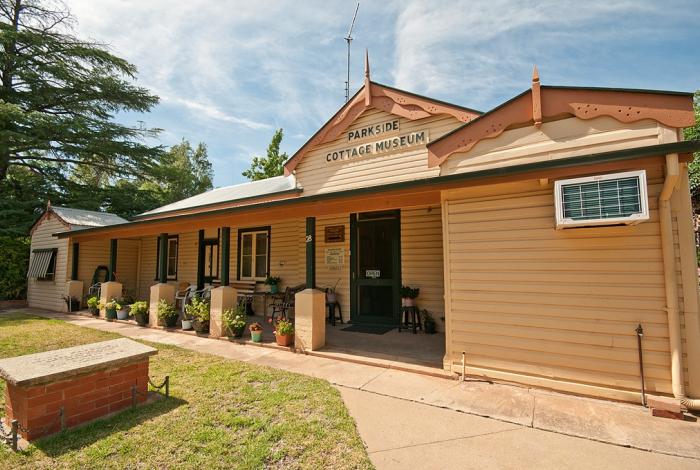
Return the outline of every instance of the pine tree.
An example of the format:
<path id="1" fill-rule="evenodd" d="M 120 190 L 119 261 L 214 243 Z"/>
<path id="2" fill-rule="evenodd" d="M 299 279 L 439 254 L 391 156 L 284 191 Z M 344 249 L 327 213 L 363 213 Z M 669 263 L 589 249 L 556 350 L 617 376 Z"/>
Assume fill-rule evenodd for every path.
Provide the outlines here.
<path id="1" fill-rule="evenodd" d="M 78 39 L 73 33 L 74 19 L 63 2 L 46 0 L 0 0 L 0 182 L 5 180 L 12 166 L 24 167 L 52 179 L 60 178 L 75 165 L 82 164 L 120 176 L 143 176 L 161 154 L 161 147 L 143 144 L 143 139 L 157 135 L 158 129 L 146 129 L 143 125 L 127 126 L 116 122 L 113 118 L 117 112 L 148 112 L 158 101 L 158 97 L 131 83 L 136 73 L 136 66 L 110 53 L 103 45 Z M 57 171 L 55 166 L 49 171 L 43 163 L 57 163 L 62 171 Z"/>

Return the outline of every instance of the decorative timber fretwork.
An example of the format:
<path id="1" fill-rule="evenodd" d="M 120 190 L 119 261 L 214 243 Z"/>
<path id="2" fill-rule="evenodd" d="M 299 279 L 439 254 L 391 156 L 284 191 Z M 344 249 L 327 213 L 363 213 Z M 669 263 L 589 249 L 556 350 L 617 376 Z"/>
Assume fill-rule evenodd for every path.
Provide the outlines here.
<path id="1" fill-rule="evenodd" d="M 416 120 L 442 114 L 450 115 L 462 122 L 467 123 L 478 117 L 481 113 L 471 109 L 417 95 L 371 81 L 368 56 L 366 52 L 365 59 L 365 75 L 363 87 L 306 143 L 285 163 L 285 175 L 289 175 L 309 151 L 318 146 L 336 139 L 366 110 L 371 107 L 411 120 Z"/>
<path id="2" fill-rule="evenodd" d="M 643 90 L 541 86 L 538 71 L 535 67 L 531 88 L 488 112 L 428 144 L 428 167 L 440 166 L 451 155 L 458 152 L 467 152 L 481 140 L 497 137 L 506 130 L 533 125 L 539 128 L 543 122 L 549 122 L 574 116 L 585 120 L 607 115 L 625 124 L 646 119 L 651 119 L 671 128 L 682 128 L 694 125 L 695 120 L 691 93 L 685 93 Z"/>

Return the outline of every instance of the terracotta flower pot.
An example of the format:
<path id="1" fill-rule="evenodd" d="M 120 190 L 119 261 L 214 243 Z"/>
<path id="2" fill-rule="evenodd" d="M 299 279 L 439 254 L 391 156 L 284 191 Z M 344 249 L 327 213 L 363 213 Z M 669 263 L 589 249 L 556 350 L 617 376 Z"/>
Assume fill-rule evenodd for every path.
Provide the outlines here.
<path id="1" fill-rule="evenodd" d="M 276 337 L 276 341 L 278 345 L 283 346 L 291 346 L 294 342 L 294 334 L 289 334 L 285 335 L 277 334 Z"/>

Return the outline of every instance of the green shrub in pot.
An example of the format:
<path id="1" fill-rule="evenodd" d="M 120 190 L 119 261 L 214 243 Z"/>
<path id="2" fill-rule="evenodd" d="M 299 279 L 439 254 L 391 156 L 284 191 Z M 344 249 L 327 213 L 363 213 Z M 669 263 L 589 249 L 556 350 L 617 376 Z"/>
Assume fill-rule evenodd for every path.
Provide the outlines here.
<path id="1" fill-rule="evenodd" d="M 130 312 L 134 317 L 138 325 L 143 326 L 147 325 L 149 320 L 148 303 L 145 301 L 137 301 L 130 305 Z"/>
<path id="2" fill-rule="evenodd" d="M 246 326 L 247 320 L 245 305 L 244 303 L 239 303 L 236 307 L 227 309 L 223 313 L 223 323 L 229 336 L 231 336 L 238 338 L 242 337 Z"/>
<path id="3" fill-rule="evenodd" d="M 164 322 L 166 327 L 172 327 L 176 326 L 179 315 L 173 304 L 169 303 L 164 299 L 160 299 L 158 303 L 157 312 L 158 319 Z"/>
<path id="4" fill-rule="evenodd" d="M 270 292 L 273 294 L 277 293 L 279 289 L 279 286 L 281 282 L 281 278 L 276 276 L 269 276 L 265 279 L 264 283 L 270 286 Z"/>
<path id="5" fill-rule="evenodd" d="M 97 296 L 92 296 L 87 299 L 87 303 L 89 310 L 92 315 L 97 316 L 99 315 L 100 305 L 100 304 L 99 300 Z"/>
<path id="6" fill-rule="evenodd" d="M 208 301 L 199 297 L 194 297 L 189 304 L 184 307 L 188 317 L 192 318 L 193 328 L 197 333 L 204 333 L 209 331 L 210 313 L 210 305 Z"/>
<path id="7" fill-rule="evenodd" d="M 122 308 L 116 299 L 112 299 L 109 301 L 101 304 L 101 308 L 105 308 L 105 318 L 110 321 L 117 319 L 117 311 Z"/>

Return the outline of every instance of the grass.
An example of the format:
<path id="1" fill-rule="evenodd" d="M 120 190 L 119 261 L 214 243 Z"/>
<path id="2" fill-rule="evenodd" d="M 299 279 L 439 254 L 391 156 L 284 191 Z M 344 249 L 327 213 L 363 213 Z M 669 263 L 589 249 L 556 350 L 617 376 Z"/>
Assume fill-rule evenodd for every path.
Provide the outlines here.
<path id="1" fill-rule="evenodd" d="M 158 383 L 166 373 L 171 377 L 171 399 L 163 399 L 75 429 L 35 441 L 27 451 L 15 454 L 5 446 L 0 447 L 0 468 L 202 468 L 372 468 L 355 426 L 337 391 L 325 381 L 260 366 L 256 366 L 159 344 L 149 344 L 160 351 L 151 359 L 150 376 Z M 63 322 L 19 313 L 0 314 L 0 358 L 56 349 L 115 338 L 120 336 L 67 324 Z M 0 380 L 0 398 L 4 401 L 4 382 Z"/>

